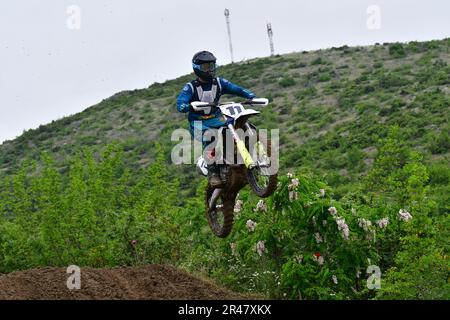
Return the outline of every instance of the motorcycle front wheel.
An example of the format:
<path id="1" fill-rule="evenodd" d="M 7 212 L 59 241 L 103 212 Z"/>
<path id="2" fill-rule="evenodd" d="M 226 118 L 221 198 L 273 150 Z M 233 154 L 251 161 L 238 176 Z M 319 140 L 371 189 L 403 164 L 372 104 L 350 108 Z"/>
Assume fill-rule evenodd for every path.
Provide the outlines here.
<path id="1" fill-rule="evenodd" d="M 277 178 L 277 174 L 271 174 L 270 170 L 268 169 L 269 163 L 266 163 L 266 166 L 260 166 L 258 161 L 258 165 L 252 168 L 247 170 L 247 179 L 250 186 L 253 192 L 258 196 L 262 198 L 266 198 L 273 194 L 277 187 L 278 180 Z M 264 150 L 268 159 L 271 155 L 271 142 L 269 138 L 266 144 L 260 141 L 259 142 L 264 149 Z"/>

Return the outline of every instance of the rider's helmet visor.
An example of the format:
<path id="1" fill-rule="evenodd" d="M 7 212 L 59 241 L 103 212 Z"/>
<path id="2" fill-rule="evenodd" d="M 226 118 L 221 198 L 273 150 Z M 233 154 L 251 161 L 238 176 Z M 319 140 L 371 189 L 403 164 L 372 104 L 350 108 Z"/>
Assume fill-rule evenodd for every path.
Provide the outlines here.
<path id="1" fill-rule="evenodd" d="M 217 66 L 215 62 L 207 62 L 209 63 L 204 63 L 200 65 L 200 70 L 204 72 L 206 72 L 215 71 Z"/>

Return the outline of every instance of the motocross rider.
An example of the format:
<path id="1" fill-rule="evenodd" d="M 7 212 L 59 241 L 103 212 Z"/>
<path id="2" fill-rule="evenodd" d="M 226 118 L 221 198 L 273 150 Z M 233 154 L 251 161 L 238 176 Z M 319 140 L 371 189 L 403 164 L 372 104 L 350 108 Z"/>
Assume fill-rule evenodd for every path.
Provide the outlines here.
<path id="1" fill-rule="evenodd" d="M 248 99 L 256 98 L 255 94 L 248 90 L 234 84 L 223 78 L 216 77 L 217 61 L 216 57 L 210 52 L 206 51 L 202 51 L 195 54 L 192 60 L 194 72 L 197 77 L 196 79 L 186 84 L 182 91 L 177 98 L 177 108 L 179 112 L 188 113 L 188 118 L 191 135 L 194 137 L 194 130 L 202 134 L 195 135 L 203 138 L 203 133 L 210 128 L 219 128 L 226 125 L 226 119 L 218 109 L 212 110 L 212 114 L 206 114 L 203 112 L 195 112 L 189 104 L 197 101 L 211 103 L 218 103 L 222 94 L 233 94 Z M 218 187 L 222 185 L 222 181 L 219 174 L 219 166 L 215 163 L 207 165 L 209 184 L 214 187 Z M 211 141 L 201 141 L 204 149 Z"/>

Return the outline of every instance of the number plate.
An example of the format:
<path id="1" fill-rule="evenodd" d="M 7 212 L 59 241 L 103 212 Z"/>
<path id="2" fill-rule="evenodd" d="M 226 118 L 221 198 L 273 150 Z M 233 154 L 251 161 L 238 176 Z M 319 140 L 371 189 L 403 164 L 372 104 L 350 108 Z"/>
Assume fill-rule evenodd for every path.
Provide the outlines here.
<path id="1" fill-rule="evenodd" d="M 240 117 L 238 116 L 243 113 L 245 110 L 244 106 L 240 104 L 228 104 L 230 105 L 226 105 L 220 106 L 221 111 L 224 115 L 234 118 Z"/>

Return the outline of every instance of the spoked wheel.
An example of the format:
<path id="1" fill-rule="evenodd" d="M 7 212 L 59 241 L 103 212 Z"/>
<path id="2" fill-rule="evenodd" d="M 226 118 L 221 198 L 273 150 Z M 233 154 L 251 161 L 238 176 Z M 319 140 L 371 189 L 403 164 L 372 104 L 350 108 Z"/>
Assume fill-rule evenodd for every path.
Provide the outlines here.
<path id="1" fill-rule="evenodd" d="M 247 170 L 247 176 L 248 182 L 250 186 L 254 193 L 260 197 L 265 198 L 273 194 L 276 189 L 277 185 L 277 174 L 271 174 L 270 166 L 271 146 L 270 140 L 267 140 L 267 145 L 259 141 L 258 144 L 254 147 L 262 149 L 258 151 L 258 157 L 257 166 L 251 169 Z"/>
<path id="2" fill-rule="evenodd" d="M 223 192 L 223 189 L 215 189 L 208 185 L 206 192 L 206 204 L 207 210 L 206 214 L 208 222 L 211 228 L 215 235 L 221 238 L 227 237 L 231 232 L 234 220 L 234 204 L 235 197 L 231 197 Z"/>

